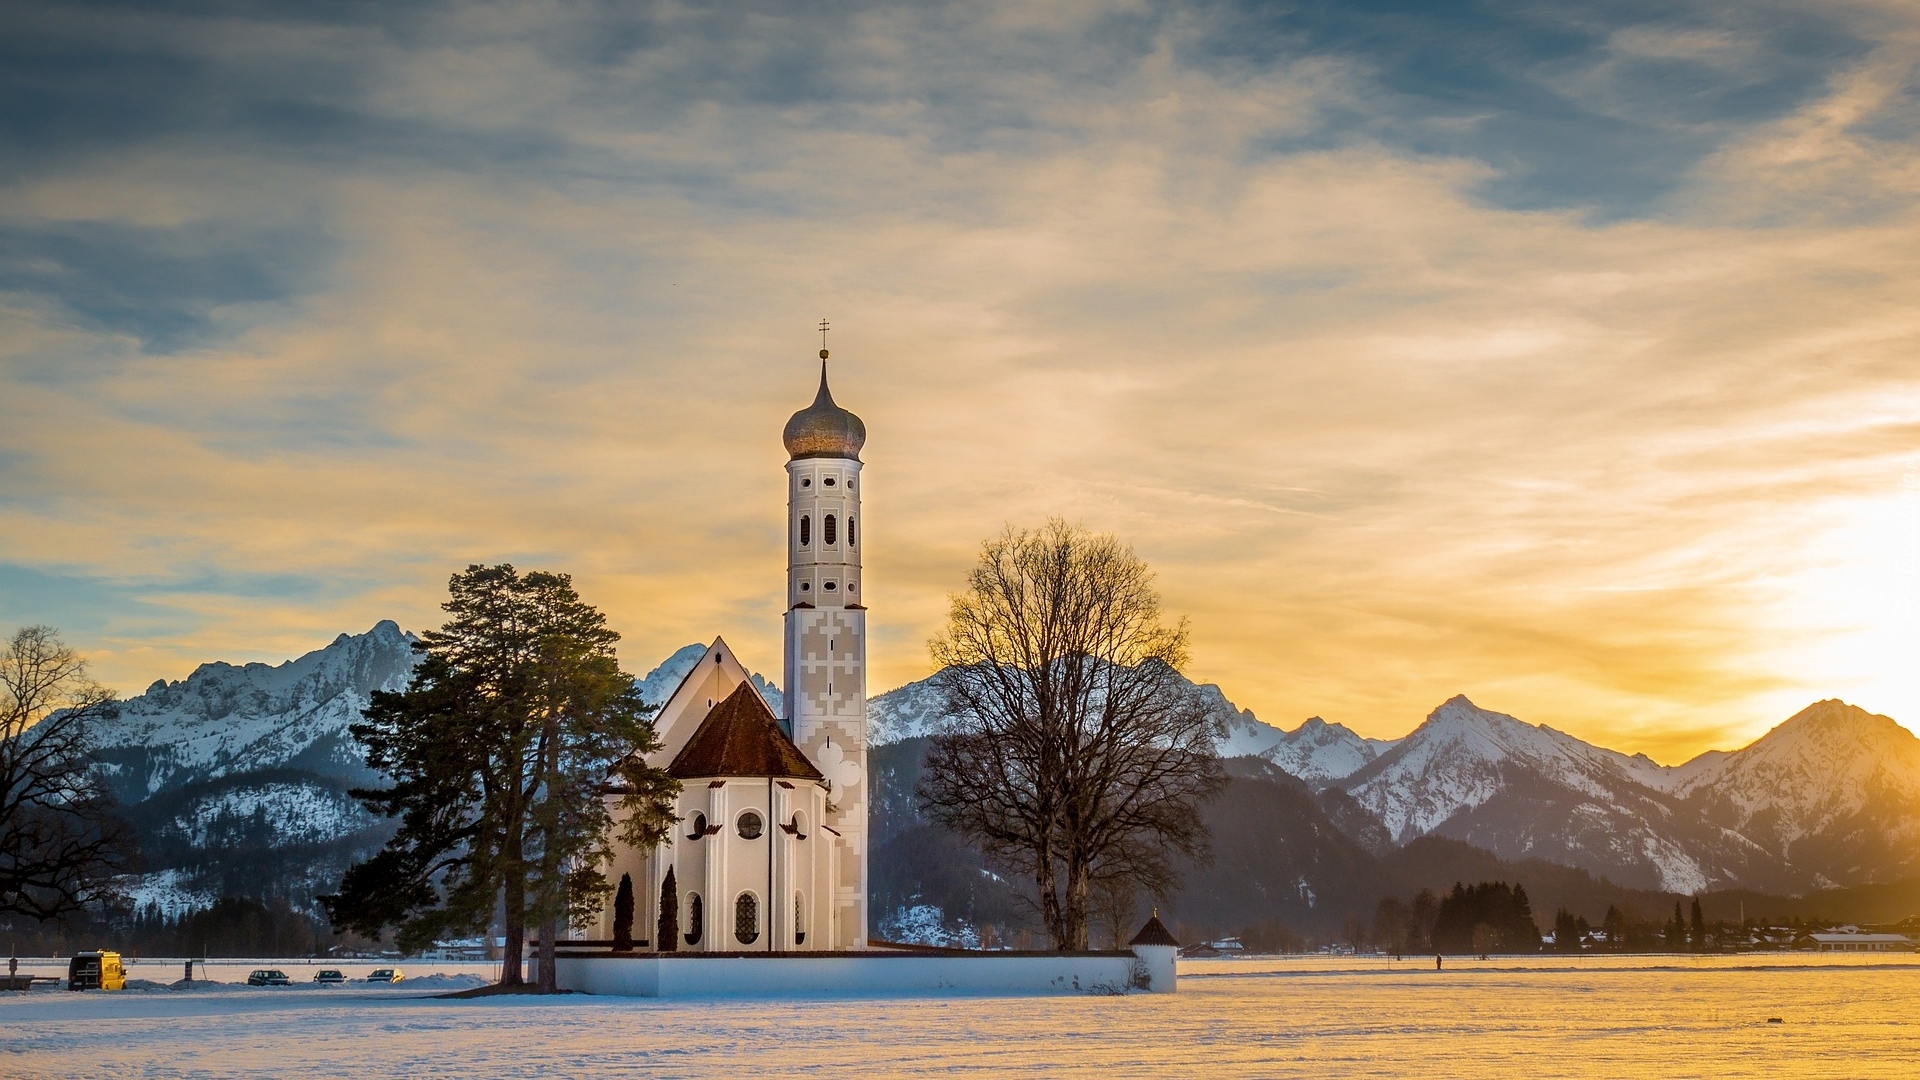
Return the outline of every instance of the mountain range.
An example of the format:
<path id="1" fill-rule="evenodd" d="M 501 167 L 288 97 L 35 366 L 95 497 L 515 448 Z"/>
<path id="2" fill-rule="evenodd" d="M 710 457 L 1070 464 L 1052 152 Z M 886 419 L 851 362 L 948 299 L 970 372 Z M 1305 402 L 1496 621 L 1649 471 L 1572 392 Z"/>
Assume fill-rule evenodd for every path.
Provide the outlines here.
<path id="1" fill-rule="evenodd" d="M 1220 751 L 1235 762 L 1229 789 L 1210 811 L 1216 859 L 1194 870 L 1180 906 L 1194 924 L 1232 925 L 1227 908 L 1299 908 L 1306 923 L 1336 904 L 1368 904 L 1367 889 L 1440 871 L 1437 862 L 1460 866 L 1562 868 L 1599 888 L 1685 894 L 1721 889 L 1780 895 L 1892 882 L 1920 875 L 1920 739 L 1890 719 L 1838 701 L 1816 702 L 1746 747 L 1667 767 L 1452 697 L 1400 740 L 1370 739 L 1316 716 L 1287 731 L 1234 706 L 1217 685 L 1193 686 L 1221 723 Z M 135 893 L 142 902 L 177 911 L 228 895 L 280 894 L 303 904 L 333 886 L 344 866 L 378 846 L 389 832 L 346 793 L 375 780 L 347 729 L 375 691 L 404 688 L 415 660 L 411 635 L 385 621 L 281 665 L 207 663 L 179 682 L 156 682 L 97 730 L 102 759 L 146 849 L 150 868 Z M 1011 886 L 918 816 L 910 797 L 927 737 L 938 728 L 942 702 L 928 679 L 874 697 L 869 706 L 876 910 L 897 912 L 931 903 L 991 919 L 1011 902 Z M 639 682 L 644 698 L 663 701 L 701 652 L 692 644 L 672 654 Z M 778 713 L 779 690 L 757 674 L 755 685 Z"/>

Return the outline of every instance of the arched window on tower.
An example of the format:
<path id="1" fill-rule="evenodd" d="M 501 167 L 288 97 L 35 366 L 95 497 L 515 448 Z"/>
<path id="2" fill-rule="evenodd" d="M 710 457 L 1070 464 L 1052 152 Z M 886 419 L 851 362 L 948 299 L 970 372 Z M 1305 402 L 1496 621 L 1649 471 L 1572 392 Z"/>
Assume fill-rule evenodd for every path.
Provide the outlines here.
<path id="1" fill-rule="evenodd" d="M 736 910 L 735 937 L 740 944 L 752 944 L 760 936 L 758 899 L 754 894 L 742 892 L 736 900 Z"/>
<path id="2" fill-rule="evenodd" d="M 797 891 L 794 896 L 794 923 L 795 931 L 794 936 L 796 946 L 803 945 L 806 939 L 806 929 L 804 899 L 804 895 Z"/>
<path id="3" fill-rule="evenodd" d="M 853 516 L 849 515 L 846 522 L 847 538 L 847 543 L 849 547 L 855 546 L 857 541 L 856 520 Z"/>
<path id="4" fill-rule="evenodd" d="M 703 935 L 703 904 L 699 893 L 690 893 L 688 898 L 687 929 L 684 935 L 686 944 L 693 946 L 699 944 Z"/>
<path id="5" fill-rule="evenodd" d="M 810 516 L 804 514 L 799 521 L 799 544 L 804 547 L 810 545 L 811 535 L 811 529 Z"/>
<path id="6" fill-rule="evenodd" d="M 836 519 L 834 515 L 828 514 L 823 517 L 823 543 L 830 546 L 835 544 L 837 540 L 836 533 Z"/>

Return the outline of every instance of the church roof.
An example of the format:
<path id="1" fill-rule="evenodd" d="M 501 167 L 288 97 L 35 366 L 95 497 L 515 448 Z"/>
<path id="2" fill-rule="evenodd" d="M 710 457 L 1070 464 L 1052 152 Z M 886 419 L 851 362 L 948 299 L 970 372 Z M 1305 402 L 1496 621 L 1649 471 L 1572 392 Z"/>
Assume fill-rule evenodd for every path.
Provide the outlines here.
<path id="1" fill-rule="evenodd" d="M 1157 945 L 1178 947 L 1179 943 L 1157 917 L 1156 912 L 1128 944 L 1132 946 L 1139 945 Z"/>
<path id="2" fill-rule="evenodd" d="M 826 365 L 823 358 L 820 384 L 814 403 L 792 415 L 783 431 L 783 440 L 791 459 L 814 458 L 840 458 L 856 460 L 866 438 L 864 423 L 854 414 L 838 406 L 833 400 L 828 387 Z"/>
<path id="3" fill-rule="evenodd" d="M 711 709 L 668 768 L 668 774 L 677 779 L 713 777 L 778 777 L 817 780 L 825 779 L 782 730 L 752 683 L 744 681 L 726 698 Z"/>

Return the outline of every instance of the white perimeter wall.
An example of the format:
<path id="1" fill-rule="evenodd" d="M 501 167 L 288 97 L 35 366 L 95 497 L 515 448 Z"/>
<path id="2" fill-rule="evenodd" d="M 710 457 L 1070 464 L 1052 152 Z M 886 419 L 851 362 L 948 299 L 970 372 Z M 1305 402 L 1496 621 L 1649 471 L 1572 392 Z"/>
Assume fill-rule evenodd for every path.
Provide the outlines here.
<path id="1" fill-rule="evenodd" d="M 556 980 L 561 989 L 600 995 L 662 997 L 780 994 L 855 994 L 941 991 L 963 993 L 1091 993 L 1136 991 L 1135 978 L 1147 979 L 1155 992 L 1173 990 L 1173 972 L 1154 970 L 1161 965 L 1171 969 L 1171 956 L 1142 959 L 1133 955 L 834 955 L 820 956 L 716 957 L 708 956 L 558 957 Z"/>

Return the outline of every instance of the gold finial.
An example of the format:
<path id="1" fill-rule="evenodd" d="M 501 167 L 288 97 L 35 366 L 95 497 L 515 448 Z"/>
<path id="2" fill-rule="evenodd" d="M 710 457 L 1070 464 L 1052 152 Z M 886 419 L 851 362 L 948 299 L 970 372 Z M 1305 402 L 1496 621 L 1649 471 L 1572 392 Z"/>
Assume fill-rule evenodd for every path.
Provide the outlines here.
<path id="1" fill-rule="evenodd" d="M 822 335 L 822 346 L 819 355 L 822 360 L 826 360 L 829 355 L 826 345 L 826 335 L 829 328 L 828 320 L 822 319 L 819 324 L 819 329 Z"/>

